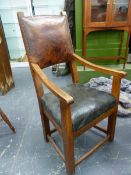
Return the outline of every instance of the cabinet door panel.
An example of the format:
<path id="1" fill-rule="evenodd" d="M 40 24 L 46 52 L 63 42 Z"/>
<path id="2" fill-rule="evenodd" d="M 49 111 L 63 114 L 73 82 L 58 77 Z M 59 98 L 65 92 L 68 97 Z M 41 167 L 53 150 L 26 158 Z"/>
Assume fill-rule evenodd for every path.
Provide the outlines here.
<path id="1" fill-rule="evenodd" d="M 108 0 L 91 0 L 91 22 L 106 22 L 107 16 L 107 8 Z"/>
<path id="2" fill-rule="evenodd" d="M 129 0 L 114 0 L 114 10 L 113 21 L 116 22 L 127 22 L 128 20 L 128 14 Z"/>

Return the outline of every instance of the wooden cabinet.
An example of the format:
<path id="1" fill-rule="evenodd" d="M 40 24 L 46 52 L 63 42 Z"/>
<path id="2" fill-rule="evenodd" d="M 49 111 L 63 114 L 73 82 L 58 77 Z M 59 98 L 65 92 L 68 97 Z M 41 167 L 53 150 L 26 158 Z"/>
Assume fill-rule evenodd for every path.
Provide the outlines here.
<path id="1" fill-rule="evenodd" d="M 13 76 L 12 78 L 12 73 L 9 60 L 10 59 L 8 50 L 6 42 L 4 33 L 1 18 L 0 21 L 0 91 L 3 95 L 4 94 L 10 90 L 14 85 Z"/>
<path id="2" fill-rule="evenodd" d="M 93 31 L 100 30 L 105 30 L 109 29 L 114 30 L 121 30 L 123 31 L 121 36 L 120 43 L 120 53 L 118 56 L 111 58 L 105 56 L 105 59 L 115 59 L 119 61 L 122 58 L 124 61 L 124 65 L 125 67 L 128 49 L 128 45 L 129 39 L 130 34 L 129 29 L 131 9 L 131 0 L 84 0 L 83 9 L 83 53 L 83 57 L 86 58 L 87 58 L 86 51 L 87 47 L 86 42 L 86 38 L 89 33 Z M 121 50 L 124 33 L 124 31 L 127 31 L 128 33 L 127 44 L 126 52 L 124 57 L 121 57 Z"/>
<path id="3" fill-rule="evenodd" d="M 119 26 L 123 26 L 128 25 L 129 21 L 129 0 L 84 0 L 84 14 L 88 14 L 87 13 L 89 14 L 84 16 L 86 17 L 85 21 L 86 25 L 89 26 L 96 27 L 96 26 L 100 27 Z"/>

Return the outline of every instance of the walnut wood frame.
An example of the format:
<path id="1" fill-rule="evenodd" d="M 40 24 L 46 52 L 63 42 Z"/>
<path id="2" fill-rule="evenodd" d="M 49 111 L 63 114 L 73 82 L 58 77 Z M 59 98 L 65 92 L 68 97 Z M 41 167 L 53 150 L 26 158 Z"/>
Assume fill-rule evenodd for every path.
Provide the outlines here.
<path id="1" fill-rule="evenodd" d="M 0 107 L 0 115 L 2 118 L 4 122 L 5 120 L 5 122 L 10 128 L 15 134 L 16 132 L 16 131 L 12 124 L 11 124 L 9 120 L 5 114 Z"/>
<path id="2" fill-rule="evenodd" d="M 130 37 L 130 27 L 129 22 L 131 21 L 130 17 L 131 9 L 130 4 L 131 6 L 131 0 L 129 0 L 128 14 L 128 18 L 127 22 L 113 22 L 113 18 L 112 14 L 113 10 L 113 1 L 115 0 L 108 0 L 111 2 L 109 3 L 108 1 L 107 8 L 107 14 L 106 21 L 104 22 L 91 22 L 91 1 L 89 0 L 84 0 L 83 7 L 83 54 L 83 58 L 89 60 L 100 60 L 98 59 L 105 60 L 116 60 L 118 64 L 121 58 L 123 61 L 123 67 L 124 69 L 127 61 L 128 53 L 128 49 Z M 103 30 L 120 30 L 122 31 L 120 39 L 119 55 L 117 56 L 113 56 L 107 57 L 109 56 L 103 57 L 87 57 L 86 51 L 88 47 L 87 42 L 87 38 L 90 32 L 98 31 L 102 31 Z M 125 55 L 123 56 L 121 56 L 122 52 L 122 45 L 124 37 L 124 33 L 125 31 L 128 32 L 127 40 L 126 45 Z"/>
<path id="3" fill-rule="evenodd" d="M 12 73 L 9 59 L 10 59 L 9 53 L 7 45 L 6 40 L 4 33 L 4 30 L 2 24 L 1 17 L 0 19 L 0 90 L 2 94 L 3 95 L 4 95 L 15 86 Z"/>
<path id="4" fill-rule="evenodd" d="M 72 175 L 73 174 L 75 170 L 75 166 L 82 162 L 84 159 L 90 155 L 97 149 L 107 141 L 113 141 L 114 137 L 116 121 L 117 112 L 118 108 L 118 103 L 120 92 L 120 88 L 121 78 L 125 77 L 126 73 L 122 71 L 119 71 L 110 69 L 95 65 L 89 62 L 84 59 L 73 53 L 70 57 L 70 62 L 69 62 L 71 70 L 73 83 L 78 83 L 79 79 L 77 70 L 76 61 L 81 63 L 81 64 L 97 71 L 105 73 L 113 76 L 112 93 L 113 96 L 115 96 L 117 103 L 114 107 L 103 114 L 96 119 L 91 122 L 80 129 L 78 131 L 74 132 L 72 127 L 71 112 L 71 105 L 74 101 L 73 97 L 71 96 L 60 88 L 50 80 L 48 78 L 41 69 L 38 64 L 32 63 L 31 64 L 31 59 L 28 55 L 29 60 L 29 63 L 33 79 L 39 104 L 40 111 L 45 141 L 50 142 L 65 163 L 68 175 Z M 92 127 L 94 127 L 100 131 L 104 132 L 106 134 L 105 138 L 100 141 L 96 146 L 80 158 L 81 159 L 75 160 L 74 157 L 74 139 L 79 136 L 86 131 Z M 61 116 L 62 126 L 59 126 L 56 122 L 44 108 L 43 109 L 42 102 L 42 98 L 44 94 L 44 92 L 42 84 L 44 84 L 53 94 L 59 98 L 60 102 Z M 63 140 L 64 150 L 64 154 L 59 148 L 54 141 L 51 135 L 58 130 L 58 132 Z M 108 124 L 107 129 L 99 127 L 97 124 L 101 121 L 108 117 Z M 21 27 L 21 18 L 23 17 L 23 13 L 18 13 L 18 17 L 20 25 Z M 25 38 L 24 39 L 22 28 L 21 29 L 21 30 L 26 50 L 28 50 L 26 45 Z M 50 127 L 49 121 L 53 124 L 55 129 L 51 130 Z"/>

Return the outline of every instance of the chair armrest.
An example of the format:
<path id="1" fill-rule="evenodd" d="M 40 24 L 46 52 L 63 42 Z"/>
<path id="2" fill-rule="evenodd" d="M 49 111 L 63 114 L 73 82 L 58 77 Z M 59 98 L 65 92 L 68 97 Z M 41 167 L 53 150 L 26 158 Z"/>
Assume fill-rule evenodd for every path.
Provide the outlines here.
<path id="1" fill-rule="evenodd" d="M 114 76 L 121 77 L 119 78 L 123 78 L 128 74 L 126 72 L 122 71 L 115 70 L 111 69 L 96 65 L 86 60 L 75 54 L 73 54 L 72 57 L 73 59 L 79 62 L 83 65 L 90 68 L 100 72 Z"/>
<path id="2" fill-rule="evenodd" d="M 50 80 L 48 78 L 43 72 L 40 67 L 36 64 L 31 63 L 31 66 L 33 70 L 44 84 L 52 93 L 63 101 L 64 101 L 68 104 L 72 104 L 74 101 L 73 97 L 71 96 L 67 93 L 61 89 L 55 84 Z"/>

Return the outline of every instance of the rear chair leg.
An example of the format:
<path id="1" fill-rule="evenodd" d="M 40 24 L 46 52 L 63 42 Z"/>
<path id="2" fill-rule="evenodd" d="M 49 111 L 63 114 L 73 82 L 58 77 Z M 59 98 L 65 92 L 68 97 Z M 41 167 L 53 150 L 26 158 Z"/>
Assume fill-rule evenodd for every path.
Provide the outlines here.
<path id="1" fill-rule="evenodd" d="M 109 141 L 113 141 L 114 140 L 115 130 L 116 124 L 117 112 L 113 113 L 108 119 L 108 135 L 110 135 Z"/>
<path id="2" fill-rule="evenodd" d="M 41 116 L 42 124 L 43 128 L 44 138 L 46 142 L 49 142 L 48 135 L 50 136 L 51 134 L 50 128 L 50 124 L 48 119 L 44 113 L 43 112 Z"/>

